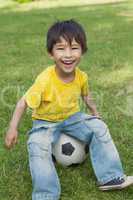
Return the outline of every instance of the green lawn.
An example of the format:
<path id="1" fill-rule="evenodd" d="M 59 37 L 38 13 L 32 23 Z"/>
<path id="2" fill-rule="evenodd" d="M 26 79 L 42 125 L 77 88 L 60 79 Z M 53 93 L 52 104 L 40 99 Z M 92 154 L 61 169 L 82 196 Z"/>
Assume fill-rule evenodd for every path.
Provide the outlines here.
<path id="1" fill-rule="evenodd" d="M 93 91 L 94 98 L 101 114 L 109 126 L 112 135 L 120 153 L 124 168 L 126 174 L 133 174 L 133 82 L 133 2 L 130 1 L 121 3 L 104 5 L 90 5 L 67 7 L 43 8 L 25 9 L 25 6 L 19 6 L 16 3 L 4 8 L 0 8 L 0 86 L 1 90 L 0 103 L 0 125 L 1 129 L 0 134 L 1 138 L 0 143 L 0 200 L 31 200 L 31 190 L 32 192 L 31 180 L 28 165 L 28 159 L 26 145 L 27 136 L 26 133 L 31 127 L 31 111 L 28 111 L 24 117 L 20 127 L 20 133 L 19 142 L 14 149 L 9 151 L 4 148 L 4 137 L 12 112 L 17 101 L 24 93 L 33 82 L 38 73 L 39 73 L 52 62 L 48 57 L 45 47 L 45 37 L 49 26 L 57 19 L 66 19 L 73 18 L 82 23 L 85 28 L 88 38 L 88 42 L 89 50 L 82 60 L 80 65 L 82 69 L 88 72 L 91 90 Z M 61 166 L 57 166 L 58 173 L 61 181 L 62 189 L 62 193 L 61 200 L 133 200 L 133 186 L 122 191 L 112 192 L 99 192 L 96 184 L 96 180 L 89 158 L 84 164 L 75 168 L 71 168 L 63 169 Z"/>

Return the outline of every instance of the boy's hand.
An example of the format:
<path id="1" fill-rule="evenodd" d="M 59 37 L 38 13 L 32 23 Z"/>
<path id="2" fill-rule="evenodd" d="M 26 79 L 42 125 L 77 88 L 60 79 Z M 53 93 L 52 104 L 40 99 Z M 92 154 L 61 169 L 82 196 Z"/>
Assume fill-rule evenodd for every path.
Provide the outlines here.
<path id="1" fill-rule="evenodd" d="M 18 133 L 17 129 L 15 129 L 9 128 L 6 134 L 5 141 L 5 146 L 9 149 L 15 145 L 17 143 Z"/>
<path id="2" fill-rule="evenodd" d="M 83 96 L 83 100 L 87 106 L 90 110 L 92 115 L 96 116 L 97 118 L 101 119 L 101 117 L 96 108 L 96 106 L 90 93 L 86 96 Z"/>

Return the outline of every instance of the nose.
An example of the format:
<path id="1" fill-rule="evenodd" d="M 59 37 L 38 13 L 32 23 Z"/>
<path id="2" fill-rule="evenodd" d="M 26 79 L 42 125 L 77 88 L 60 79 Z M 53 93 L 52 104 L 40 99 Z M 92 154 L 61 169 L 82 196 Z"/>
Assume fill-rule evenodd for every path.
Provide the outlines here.
<path id="1" fill-rule="evenodd" d="M 70 58 L 72 55 L 71 49 L 69 48 L 70 47 L 66 48 L 65 52 L 65 56 L 66 58 Z"/>

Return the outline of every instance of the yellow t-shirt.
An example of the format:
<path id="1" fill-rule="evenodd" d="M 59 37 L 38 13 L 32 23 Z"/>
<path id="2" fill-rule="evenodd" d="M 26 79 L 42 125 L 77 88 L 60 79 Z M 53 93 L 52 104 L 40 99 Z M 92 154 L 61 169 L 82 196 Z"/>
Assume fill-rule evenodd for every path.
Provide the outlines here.
<path id="1" fill-rule="evenodd" d="M 82 96 L 86 96 L 88 93 L 88 77 L 86 73 L 82 71 L 78 68 L 76 68 L 75 72 L 75 78 L 72 82 L 66 83 L 61 80 L 58 76 L 55 71 L 55 66 L 50 66 L 41 73 L 37 78 L 34 83 L 29 89 L 24 96 L 27 103 L 29 107 L 33 109 L 32 115 L 32 119 L 39 119 L 51 121 L 61 121 L 67 118 L 73 114 L 80 111 L 79 101 L 81 97 Z"/>

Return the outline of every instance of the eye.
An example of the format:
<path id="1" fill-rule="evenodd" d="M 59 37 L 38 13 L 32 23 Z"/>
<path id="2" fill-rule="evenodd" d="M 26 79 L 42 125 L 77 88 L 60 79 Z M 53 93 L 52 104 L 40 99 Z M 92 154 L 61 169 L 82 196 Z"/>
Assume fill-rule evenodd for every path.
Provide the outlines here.
<path id="1" fill-rule="evenodd" d="M 58 48 L 56 49 L 58 50 L 64 50 L 64 48 L 60 48 L 62 47 Z"/>
<path id="2" fill-rule="evenodd" d="M 80 48 L 77 47 L 72 47 L 72 50 L 76 50 Z"/>

